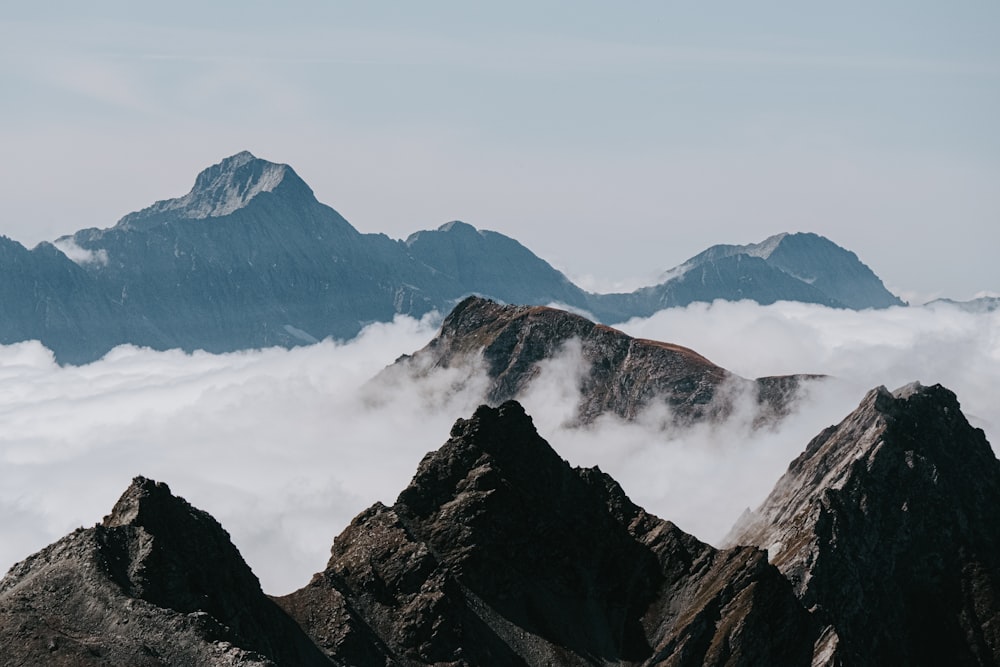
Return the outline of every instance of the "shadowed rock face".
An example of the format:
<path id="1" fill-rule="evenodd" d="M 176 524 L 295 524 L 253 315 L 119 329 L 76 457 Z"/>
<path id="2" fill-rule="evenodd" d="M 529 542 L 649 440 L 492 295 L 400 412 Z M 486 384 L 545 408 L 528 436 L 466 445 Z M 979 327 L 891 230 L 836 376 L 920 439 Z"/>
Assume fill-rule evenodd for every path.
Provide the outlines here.
<path id="1" fill-rule="evenodd" d="M 751 382 L 725 370 L 690 349 L 669 343 L 633 338 L 617 330 L 564 311 L 548 307 L 508 306 L 478 297 L 469 297 L 456 306 L 444 321 L 438 334 L 428 345 L 385 371 L 389 377 L 396 373 L 422 373 L 434 367 L 445 368 L 482 361 L 490 381 L 484 400 L 493 405 L 521 397 L 540 372 L 540 363 L 557 357 L 569 343 L 578 342 L 584 371 L 579 383 L 581 398 L 577 417 L 585 424 L 607 412 L 631 420 L 643 410 L 662 401 L 681 422 L 724 417 L 732 411 L 734 398 L 746 393 L 760 405 L 760 420 L 785 415 L 803 380 L 818 378 L 808 375 L 765 377 Z"/>
<path id="2" fill-rule="evenodd" d="M 278 600 L 331 656 L 348 663 L 374 664 L 373 643 L 383 661 L 404 664 L 808 664 L 817 629 L 763 553 L 750 547 L 720 552 L 635 506 L 613 480 L 597 469 L 573 469 L 541 439 L 519 405 L 510 401 L 497 408 L 480 407 L 470 420 L 458 420 L 447 444 L 424 458 L 413 480 L 390 509 L 378 504 L 362 514 L 335 540 L 329 565 L 304 588 Z"/>
<path id="3" fill-rule="evenodd" d="M 869 393 L 856 411 L 815 438 L 789 468 L 762 506 L 735 528 L 730 543 L 755 544 L 770 550 L 770 560 L 788 577 L 803 603 L 837 631 L 836 656 L 848 665 L 997 665 L 1000 657 L 1000 466 L 981 430 L 969 426 L 953 393 L 938 385 L 924 388 L 915 383 L 892 394 L 881 387 Z"/>
<path id="4" fill-rule="evenodd" d="M 282 664 L 324 665 L 330 663 L 286 614 L 262 593 L 258 582 L 215 519 L 171 494 L 168 487 L 140 477 L 136 478 L 104 521 L 93 528 L 79 530 L 15 566 L 0 583 L 0 648 L 5 664 L 100 665 L 259 665 Z"/>

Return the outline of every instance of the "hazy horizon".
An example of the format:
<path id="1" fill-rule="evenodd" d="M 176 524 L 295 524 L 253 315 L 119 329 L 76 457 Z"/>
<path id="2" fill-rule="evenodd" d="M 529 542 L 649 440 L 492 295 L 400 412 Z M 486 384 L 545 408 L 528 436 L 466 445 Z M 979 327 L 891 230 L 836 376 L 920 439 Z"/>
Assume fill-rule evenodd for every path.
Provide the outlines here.
<path id="1" fill-rule="evenodd" d="M 512 236 L 587 288 L 634 287 L 715 243 L 752 243 L 779 232 L 814 231 L 857 253 L 896 294 L 916 304 L 939 296 L 963 299 L 1000 290 L 1000 187 L 1000 136 L 994 128 L 1000 113 L 1000 4 L 971 1 L 942 5 L 930 2 L 844 3 L 825 8 L 778 1 L 710 8 L 669 3 L 517 3 L 487 8 L 452 2 L 367 4 L 307 2 L 288 8 L 253 2 L 148 6 L 116 0 L 91 5 L 58 1 L 9 7 L 1 19 L 0 134 L 6 157 L 0 164 L 0 232 L 28 246 L 88 227 L 108 227 L 129 212 L 187 192 L 197 171 L 241 150 L 294 167 L 322 201 L 338 210 L 361 232 L 382 232 L 396 238 L 455 219 Z"/>

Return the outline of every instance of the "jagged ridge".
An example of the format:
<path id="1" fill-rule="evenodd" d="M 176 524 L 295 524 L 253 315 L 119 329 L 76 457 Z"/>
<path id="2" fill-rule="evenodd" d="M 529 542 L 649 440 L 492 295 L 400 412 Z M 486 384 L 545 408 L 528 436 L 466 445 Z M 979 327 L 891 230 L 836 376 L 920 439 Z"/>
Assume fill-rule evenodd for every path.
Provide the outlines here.
<path id="1" fill-rule="evenodd" d="M 744 548 L 720 552 L 635 506 L 612 479 L 597 469 L 573 469 L 541 439 L 518 403 L 508 402 L 497 408 L 480 407 L 470 420 L 458 420 L 446 445 L 423 458 L 415 477 L 390 509 L 379 504 L 358 516 L 334 542 L 330 563 L 305 588 L 279 600 L 331 656 L 349 663 L 375 664 L 370 647 L 358 639 L 374 633 L 384 661 L 405 664 L 664 664 L 809 664 L 816 628 L 761 551 Z M 315 609 L 334 601 L 332 614 L 316 614 Z"/>
<path id="2" fill-rule="evenodd" d="M 953 393 L 939 385 L 925 388 L 915 383 L 890 394 L 883 386 L 871 391 L 853 413 L 815 438 L 794 462 L 759 509 L 742 520 L 729 543 L 755 544 L 769 549 L 771 561 L 788 577 L 803 603 L 836 629 L 839 659 L 850 665 L 992 665 L 1000 661 L 1000 506 L 1000 466 L 982 431 L 968 424 Z"/>

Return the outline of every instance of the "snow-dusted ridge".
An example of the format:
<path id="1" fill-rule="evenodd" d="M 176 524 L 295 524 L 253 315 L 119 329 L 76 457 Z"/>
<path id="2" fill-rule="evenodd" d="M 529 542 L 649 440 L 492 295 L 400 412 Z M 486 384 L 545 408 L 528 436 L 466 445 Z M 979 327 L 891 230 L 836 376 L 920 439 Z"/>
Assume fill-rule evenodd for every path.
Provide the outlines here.
<path id="1" fill-rule="evenodd" d="M 160 214 L 171 212 L 193 220 L 226 216 L 244 207 L 257 196 L 274 191 L 290 178 L 294 178 L 302 187 L 308 188 L 288 165 L 270 162 L 256 157 L 248 151 L 243 151 L 207 168 L 198 175 L 192 190 L 182 197 L 159 201 L 141 211 L 125 216 L 118 225 L 128 226 Z"/>

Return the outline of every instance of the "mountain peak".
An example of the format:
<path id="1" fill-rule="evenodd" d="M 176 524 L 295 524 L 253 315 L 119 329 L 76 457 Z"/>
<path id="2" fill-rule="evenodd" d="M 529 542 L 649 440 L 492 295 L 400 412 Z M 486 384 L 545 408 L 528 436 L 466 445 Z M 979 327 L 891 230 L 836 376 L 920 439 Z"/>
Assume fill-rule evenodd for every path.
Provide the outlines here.
<path id="1" fill-rule="evenodd" d="M 104 518 L 102 525 L 106 528 L 129 525 L 141 525 L 143 515 L 151 511 L 155 512 L 157 506 L 163 506 L 175 503 L 183 503 L 184 501 L 173 496 L 168 485 L 141 476 L 137 476 L 119 499 L 109 515 Z"/>
<path id="2" fill-rule="evenodd" d="M 441 225 L 438 229 L 438 231 L 445 232 L 449 232 L 453 231 L 460 232 L 472 232 L 479 233 L 479 230 L 474 227 L 474 226 L 459 220 L 454 220 Z"/>
<path id="3" fill-rule="evenodd" d="M 794 462 L 756 513 L 748 513 L 734 531 L 732 542 L 767 548 L 770 560 L 788 578 L 803 604 L 837 629 L 841 655 L 856 665 L 994 664 L 982 657 L 1000 655 L 1000 614 L 993 598 L 1000 585 L 1000 541 L 996 529 L 1000 519 L 1000 466 L 983 432 L 967 423 L 954 393 L 940 385 L 928 386 L 913 383 L 891 392 L 881 386 L 869 392 L 856 410 L 837 425 L 823 430 Z"/>
<path id="4" fill-rule="evenodd" d="M 729 258 L 753 257 L 764 261 L 768 267 L 784 274 L 783 280 L 794 279 L 807 293 L 812 292 L 814 297 L 825 297 L 829 304 L 855 309 L 878 308 L 905 305 L 900 299 L 887 290 L 881 280 L 855 254 L 823 236 L 809 232 L 775 234 L 758 243 L 742 245 L 716 244 L 660 276 L 662 282 L 677 281 L 697 267 L 717 267 L 733 261 Z M 822 298 L 792 298 L 796 300 L 824 302 Z M 768 303 L 756 298 L 757 302 Z"/>
<path id="5" fill-rule="evenodd" d="M 243 151 L 207 168 L 198 175 L 191 192 L 174 202 L 184 202 L 182 207 L 188 217 L 197 219 L 227 215 L 244 206 L 253 198 L 265 192 L 272 192 L 288 180 L 312 194 L 308 187 L 288 165 L 270 162 L 256 157 L 248 151 Z"/>
<path id="6" fill-rule="evenodd" d="M 258 158 L 248 151 L 241 151 L 205 169 L 199 173 L 191 190 L 182 197 L 160 201 L 141 211 L 125 216 L 118 224 L 123 227 L 147 227 L 153 225 L 167 213 L 171 216 L 194 220 L 227 216 L 248 205 L 251 200 L 265 193 L 287 192 L 296 198 L 314 200 L 313 192 L 289 165 L 276 163 Z"/>

